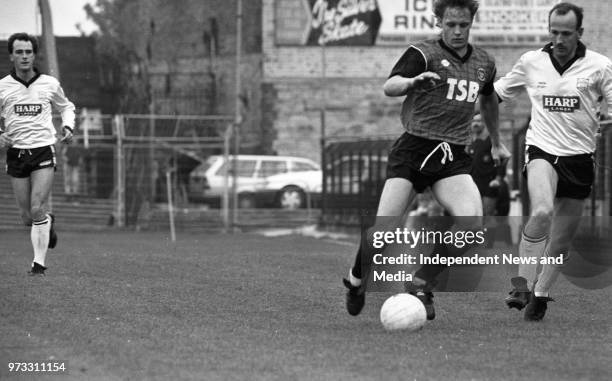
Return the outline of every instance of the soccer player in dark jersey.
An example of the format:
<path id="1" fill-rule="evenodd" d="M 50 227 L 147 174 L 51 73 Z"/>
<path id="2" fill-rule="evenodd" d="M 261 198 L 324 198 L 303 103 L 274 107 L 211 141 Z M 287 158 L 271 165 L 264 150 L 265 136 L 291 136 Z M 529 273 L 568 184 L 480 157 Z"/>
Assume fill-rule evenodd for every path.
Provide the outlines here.
<path id="1" fill-rule="evenodd" d="M 558 257 L 563 255 L 566 266 L 572 266 L 568 253 L 570 245 L 577 231 L 584 206 L 584 201 L 590 194 L 594 178 L 594 164 L 593 155 L 596 148 L 596 135 L 598 128 L 598 110 L 601 99 L 607 105 L 608 113 L 612 108 L 612 62 L 606 57 L 589 49 L 580 41 L 583 31 L 583 9 L 571 3 L 558 3 L 549 12 L 549 33 L 551 42 L 541 49 L 530 51 L 522 55 L 511 71 L 494 84 L 495 90 L 502 101 L 515 97 L 521 89 L 526 89 L 531 101 L 531 117 L 526 136 L 526 161 L 525 168 L 530 204 L 530 217 L 523 230 L 519 251 L 520 257 L 537 258 L 538 263 L 543 255 Z M 544 318 L 550 298 L 549 293 L 561 270 L 557 264 L 544 264 L 539 275 L 537 265 L 522 261 L 518 270 L 518 276 L 511 279 L 513 289 L 505 302 L 510 308 L 525 309 L 524 320 L 538 321 Z"/>
<path id="2" fill-rule="evenodd" d="M 433 5 L 438 27 L 442 29 L 441 38 L 415 43 L 409 47 L 393 68 L 384 86 L 384 94 L 393 97 L 405 96 L 401 112 L 401 122 L 406 131 L 394 144 L 389 155 L 387 178 L 379 202 L 377 217 L 390 216 L 401 218 L 416 194 L 430 187 L 437 200 L 451 216 L 482 216 L 482 206 L 479 191 L 470 175 L 471 159 L 465 151 L 465 146 L 470 143 L 470 122 L 474 114 L 476 102 L 480 98 L 480 109 L 491 136 L 492 146 L 491 154 L 495 161 L 511 156 L 499 140 L 498 127 L 498 100 L 492 87 L 496 72 L 494 60 L 483 50 L 468 43 L 470 29 L 479 4 L 473 0 L 437 0 Z M 358 315 L 365 304 L 365 285 L 369 270 L 372 253 L 366 242 L 362 242 L 354 264 L 343 284 L 348 288 L 346 304 L 349 314 Z M 409 291 L 421 299 L 425 305 L 429 320 L 435 317 L 432 289 L 437 275 L 445 268 L 424 266 L 416 272 Z"/>

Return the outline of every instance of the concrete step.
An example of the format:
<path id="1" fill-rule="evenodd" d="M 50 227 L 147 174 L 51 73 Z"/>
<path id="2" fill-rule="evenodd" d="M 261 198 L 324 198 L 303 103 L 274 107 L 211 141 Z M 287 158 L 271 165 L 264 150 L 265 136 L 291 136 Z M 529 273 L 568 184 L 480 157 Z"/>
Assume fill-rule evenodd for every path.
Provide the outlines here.
<path id="1" fill-rule="evenodd" d="M 57 223 L 63 227 L 70 228 L 97 229 L 107 227 L 112 220 L 114 208 L 112 200 L 105 200 L 93 199 L 76 201 L 65 201 L 58 197 L 54 197 L 52 204 L 52 210 L 57 219 Z M 2 217 L 0 220 L 0 229 L 9 229 L 22 227 L 19 210 L 13 197 L 5 194 L 0 196 L 0 206 L 2 209 Z"/>
<path id="2" fill-rule="evenodd" d="M 316 209 L 291 211 L 279 209 L 242 209 L 238 211 L 235 226 L 240 229 L 247 230 L 262 228 L 291 228 L 316 223 L 320 215 L 320 210 Z M 220 230 L 224 228 L 222 212 L 218 209 L 196 208 L 180 208 L 175 210 L 174 217 L 175 229 L 184 231 Z M 170 229 L 170 221 L 167 206 L 158 204 L 154 209 L 142 215 L 138 226 L 138 230 L 166 231 Z"/>

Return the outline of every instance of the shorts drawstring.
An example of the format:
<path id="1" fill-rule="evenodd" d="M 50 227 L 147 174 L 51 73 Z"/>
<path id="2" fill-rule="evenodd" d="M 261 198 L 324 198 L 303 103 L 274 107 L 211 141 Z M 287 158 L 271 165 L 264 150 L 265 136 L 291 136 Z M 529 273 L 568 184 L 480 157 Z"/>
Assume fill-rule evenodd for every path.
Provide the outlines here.
<path id="1" fill-rule="evenodd" d="M 424 160 L 419 169 L 420 172 L 423 169 L 427 162 L 434 153 L 440 148 L 441 148 L 443 152 L 443 156 L 441 160 L 441 164 L 445 164 L 448 157 L 449 162 L 454 160 L 452 151 L 450 145 L 446 142 L 441 142 L 432 150 Z"/>
<path id="2" fill-rule="evenodd" d="M 18 158 L 22 158 L 20 157 L 27 151 L 30 156 L 32 156 L 32 153 L 30 149 L 20 149 L 18 154 Z"/>

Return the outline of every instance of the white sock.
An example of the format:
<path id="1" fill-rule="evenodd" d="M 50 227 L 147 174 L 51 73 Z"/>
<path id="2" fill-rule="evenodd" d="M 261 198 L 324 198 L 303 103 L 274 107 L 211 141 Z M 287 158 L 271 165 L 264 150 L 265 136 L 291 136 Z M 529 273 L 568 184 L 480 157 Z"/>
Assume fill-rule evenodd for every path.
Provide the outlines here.
<path id="1" fill-rule="evenodd" d="M 34 221 L 32 225 L 31 232 L 31 240 L 34 252 L 34 262 L 35 262 L 45 267 L 45 259 L 48 247 L 49 242 L 50 230 L 50 218 L 46 217 L 43 221 Z"/>
<path id="2" fill-rule="evenodd" d="M 518 275 L 526 279 L 528 288 L 531 290 L 536 282 L 538 275 L 537 271 L 539 262 L 546 249 L 548 239 L 547 235 L 537 238 L 528 237 L 523 231 L 521 241 L 519 245 L 519 254 L 521 258 L 536 258 L 536 264 L 524 263 L 520 263 L 518 269 Z"/>
<path id="3" fill-rule="evenodd" d="M 349 274 L 348 278 L 352 286 L 357 287 L 359 287 L 361 284 L 361 279 L 354 276 L 352 272 L 352 268 L 350 269 L 349 270 Z"/>
<path id="4" fill-rule="evenodd" d="M 549 292 L 552 287 L 556 281 L 561 271 L 562 266 L 554 264 L 544 264 L 541 272 L 535 285 L 534 290 L 535 296 L 549 296 Z M 564 259 L 564 264 L 569 260 L 569 254 L 565 255 L 562 254 Z"/>
<path id="5" fill-rule="evenodd" d="M 546 292 L 542 291 L 534 291 L 535 296 L 538 297 L 549 297 L 549 293 L 547 290 Z M 537 284 L 536 287 L 537 289 Z"/>

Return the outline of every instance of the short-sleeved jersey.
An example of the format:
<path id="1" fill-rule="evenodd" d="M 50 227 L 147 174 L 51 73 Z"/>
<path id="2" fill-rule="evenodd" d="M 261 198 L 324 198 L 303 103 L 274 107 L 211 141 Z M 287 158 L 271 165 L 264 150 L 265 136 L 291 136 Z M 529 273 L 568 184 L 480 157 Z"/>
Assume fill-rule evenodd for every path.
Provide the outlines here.
<path id="1" fill-rule="evenodd" d="M 608 105 L 608 110 L 612 110 L 612 64 L 607 57 L 587 49 L 583 44 L 579 43 L 575 57 L 562 68 L 552 56 L 551 43 L 541 49 L 524 53 L 508 74 L 496 81 L 495 89 L 500 99 L 505 100 L 515 97 L 521 88 L 525 88 L 531 101 L 531 120 L 526 136 L 526 144 L 536 146 L 548 153 L 557 156 L 568 156 L 594 152 L 596 147 L 597 115 L 599 104 L 599 98 L 603 97 Z"/>
<path id="2" fill-rule="evenodd" d="M 452 49 L 448 47 L 440 39 L 423 41 L 410 46 L 393 68 L 389 77 L 397 75 L 412 78 L 426 71 L 437 73 L 441 79 L 434 86 L 409 92 L 403 103 L 401 113 L 402 126 L 411 134 L 433 140 L 440 140 L 455 144 L 467 145 L 471 142 L 469 126 L 479 94 L 492 94 L 496 70 L 494 60 L 483 49 L 470 45 L 465 56 L 461 57 Z"/>
<path id="3" fill-rule="evenodd" d="M 4 120 L 5 133 L 13 140 L 13 147 L 23 149 L 35 148 L 55 144 L 56 140 L 56 130 L 52 122 L 52 105 L 61 113 L 63 126 L 74 128 L 75 118 L 75 106 L 66 98 L 57 78 L 39 73 L 28 82 L 21 81 L 14 72 L 0 80 L 0 115 Z"/>

